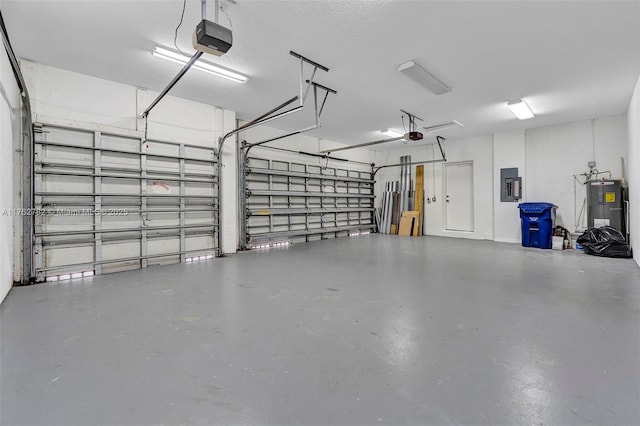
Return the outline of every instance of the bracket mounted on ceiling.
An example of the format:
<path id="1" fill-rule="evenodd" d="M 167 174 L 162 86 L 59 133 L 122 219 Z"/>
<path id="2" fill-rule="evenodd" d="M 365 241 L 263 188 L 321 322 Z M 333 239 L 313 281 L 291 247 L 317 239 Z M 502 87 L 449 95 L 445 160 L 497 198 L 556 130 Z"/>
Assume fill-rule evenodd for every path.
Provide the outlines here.
<path id="1" fill-rule="evenodd" d="M 226 134 L 220 139 L 219 148 L 220 153 L 226 139 L 240 132 L 282 117 L 304 109 L 304 103 L 309 91 L 313 86 L 314 92 L 314 104 L 316 111 L 316 124 L 309 128 L 302 129 L 293 133 L 270 140 L 257 143 L 258 144 L 266 143 L 271 141 L 307 131 L 320 126 L 320 117 L 329 93 L 337 94 L 337 91 L 314 82 L 313 80 L 318 69 L 328 72 L 328 68 L 291 50 L 290 55 L 300 59 L 300 77 L 299 94 L 291 98 L 275 108 L 260 116 L 240 126 Z M 323 90 L 325 94 L 321 107 L 318 109 L 317 89 Z M 312 66 L 311 76 L 306 80 L 304 76 L 304 67 L 305 63 Z M 295 107 L 282 112 L 277 113 L 282 109 L 298 100 L 299 105 Z"/>
<path id="2" fill-rule="evenodd" d="M 441 136 L 436 136 L 436 142 L 439 146 L 442 158 L 440 159 L 427 160 L 423 161 L 411 162 L 411 165 L 415 165 L 437 163 L 445 162 L 447 161 L 445 153 L 441 143 L 443 141 L 447 139 Z M 396 163 L 398 164 L 381 165 L 383 166 L 373 167 L 373 176 L 375 176 L 379 170 L 386 168 L 406 166 L 406 163 Z"/>
<path id="3" fill-rule="evenodd" d="M 442 131 L 451 128 L 462 126 L 462 124 L 454 120 L 450 122 L 431 126 L 417 127 L 417 121 L 424 121 L 420 118 L 404 110 L 400 110 L 403 114 L 402 119 L 404 127 L 404 115 L 408 116 L 409 124 L 409 131 L 402 135 L 395 137 L 352 145 L 320 151 L 320 153 L 330 153 L 381 144 L 402 140 L 406 141 L 411 140 L 423 140 L 423 134 L 418 130 L 421 130 L 425 133 L 431 133 L 437 131 Z"/>
<path id="4" fill-rule="evenodd" d="M 318 69 L 328 72 L 329 68 L 320 64 L 293 51 L 289 51 L 290 55 L 300 60 L 300 75 L 299 94 L 252 120 L 227 133 L 219 139 L 218 150 L 218 168 L 222 167 L 222 149 L 226 140 L 230 137 L 240 132 L 296 112 L 302 110 L 309 91 L 313 88 L 314 96 L 315 118 L 315 124 L 306 128 L 274 138 L 248 145 L 243 146 L 247 151 L 253 146 L 264 144 L 298 134 L 320 127 L 320 117 L 329 94 L 337 94 L 337 91 L 317 83 L 313 81 L 316 73 Z M 222 174 L 218 173 L 218 196 L 221 200 L 223 188 L 222 181 Z M 220 252 L 220 256 L 224 256 L 222 249 L 222 233 L 218 231 L 218 245 Z M 311 65 L 312 69 L 310 77 L 306 80 L 305 75 L 305 64 Z M 318 90 L 324 91 L 324 97 L 320 108 L 318 108 Z M 277 112 L 297 101 L 299 106 L 281 112 Z"/>
<path id="5" fill-rule="evenodd" d="M 141 115 L 142 118 L 146 119 L 151 111 L 177 83 L 203 54 L 203 50 L 197 50 L 190 59 L 154 100 Z M 201 12 L 203 23 L 206 19 L 207 0 L 201 0 Z M 214 22 L 218 24 L 219 0 L 215 0 L 215 15 Z M 224 51 L 228 50 L 228 46 Z M 208 50 L 211 54 L 211 50 Z"/>
<path id="6" fill-rule="evenodd" d="M 416 120 L 423 121 L 425 121 L 417 116 L 406 111 L 401 109 L 400 111 L 404 114 L 401 118 L 402 118 L 402 120 L 404 125 L 404 115 L 408 116 L 409 124 L 409 132 L 415 132 L 417 131 L 416 126 Z"/>
<path id="7" fill-rule="evenodd" d="M 391 142 L 402 140 L 406 140 L 410 138 L 411 134 L 416 132 L 416 120 L 423 121 L 423 120 L 415 115 L 403 110 L 399 110 L 402 112 L 402 120 L 404 124 L 404 115 L 407 115 L 409 122 L 409 131 L 402 135 L 395 137 L 352 145 L 320 151 L 322 153 L 329 153 L 363 147 L 386 143 Z"/>
<path id="8" fill-rule="evenodd" d="M 320 119 L 329 94 L 337 94 L 336 90 L 330 88 L 320 84 L 306 80 L 307 84 L 313 87 L 314 108 L 315 114 L 315 123 L 312 125 L 289 133 L 262 141 L 249 144 L 243 144 L 243 150 L 244 148 L 247 154 L 251 148 L 257 146 L 303 133 L 319 128 L 321 125 Z M 319 99 L 318 92 L 319 90 L 325 93 L 319 107 L 318 103 Z"/>

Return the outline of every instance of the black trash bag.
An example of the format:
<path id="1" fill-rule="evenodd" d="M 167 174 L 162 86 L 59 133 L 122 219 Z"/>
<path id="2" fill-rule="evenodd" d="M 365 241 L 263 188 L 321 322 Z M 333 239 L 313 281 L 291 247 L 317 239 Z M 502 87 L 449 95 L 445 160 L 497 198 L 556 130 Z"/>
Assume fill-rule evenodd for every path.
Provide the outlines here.
<path id="1" fill-rule="evenodd" d="M 621 232 L 610 226 L 604 226 L 599 228 L 591 228 L 584 232 L 576 241 L 583 246 L 586 254 L 605 257 L 628 258 L 632 258 L 632 251 L 630 246 L 626 242 L 624 237 Z"/>

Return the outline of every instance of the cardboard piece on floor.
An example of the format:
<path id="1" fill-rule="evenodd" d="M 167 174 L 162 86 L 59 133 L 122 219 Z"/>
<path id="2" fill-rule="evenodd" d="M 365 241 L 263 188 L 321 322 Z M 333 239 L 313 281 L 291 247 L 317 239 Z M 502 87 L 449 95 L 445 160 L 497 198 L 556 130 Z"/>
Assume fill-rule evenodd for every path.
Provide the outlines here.
<path id="1" fill-rule="evenodd" d="M 415 237 L 418 228 L 419 212 L 417 211 L 403 211 L 400 223 L 400 227 L 398 235 L 412 236 L 413 234 Z"/>
<path id="2" fill-rule="evenodd" d="M 391 224 L 390 229 L 390 234 L 394 234 L 394 236 L 397 232 L 397 225 L 395 224 Z"/>
<path id="3" fill-rule="evenodd" d="M 413 217 L 403 215 L 403 216 L 400 221 L 400 225 L 398 235 L 403 236 L 410 236 L 412 231 L 414 221 Z"/>

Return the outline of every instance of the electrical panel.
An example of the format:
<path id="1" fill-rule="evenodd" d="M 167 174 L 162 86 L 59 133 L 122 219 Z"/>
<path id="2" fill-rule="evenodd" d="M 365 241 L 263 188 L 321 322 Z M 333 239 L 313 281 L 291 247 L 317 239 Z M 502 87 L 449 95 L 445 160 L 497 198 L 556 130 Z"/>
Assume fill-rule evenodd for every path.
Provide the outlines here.
<path id="1" fill-rule="evenodd" d="M 623 206 L 624 206 L 622 182 L 619 180 L 600 180 L 596 181 L 587 181 L 587 219 L 589 228 L 597 228 L 603 226 L 610 226 L 625 234 L 625 227 Z"/>
<path id="2" fill-rule="evenodd" d="M 500 194 L 500 202 L 516 202 L 522 198 L 522 182 L 521 177 L 518 176 L 518 168 L 502 168 L 500 171 L 500 187 L 501 185 Z"/>

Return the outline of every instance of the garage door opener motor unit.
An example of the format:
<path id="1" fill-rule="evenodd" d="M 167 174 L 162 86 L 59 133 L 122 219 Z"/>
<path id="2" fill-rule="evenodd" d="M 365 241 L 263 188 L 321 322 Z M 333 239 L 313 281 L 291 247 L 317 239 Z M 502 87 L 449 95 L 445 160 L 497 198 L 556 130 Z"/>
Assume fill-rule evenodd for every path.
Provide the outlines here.
<path id="1" fill-rule="evenodd" d="M 231 48 L 232 44 L 232 34 L 231 30 L 209 20 L 203 19 L 196 27 L 193 33 L 192 40 L 194 49 L 217 56 L 221 56 Z"/>

